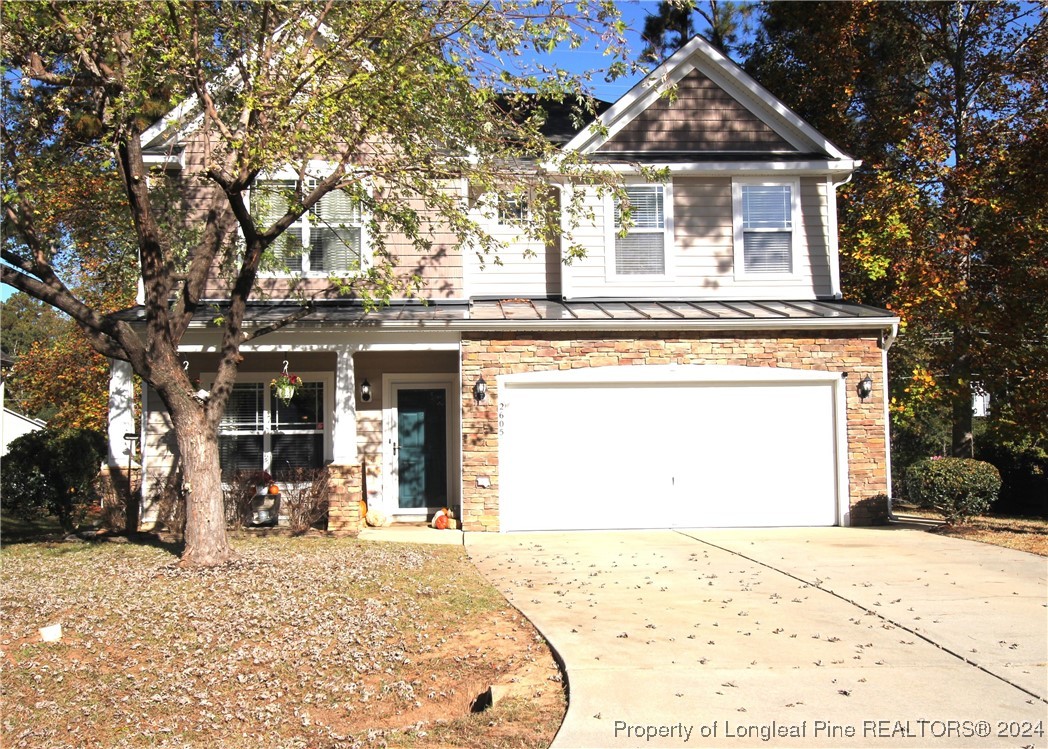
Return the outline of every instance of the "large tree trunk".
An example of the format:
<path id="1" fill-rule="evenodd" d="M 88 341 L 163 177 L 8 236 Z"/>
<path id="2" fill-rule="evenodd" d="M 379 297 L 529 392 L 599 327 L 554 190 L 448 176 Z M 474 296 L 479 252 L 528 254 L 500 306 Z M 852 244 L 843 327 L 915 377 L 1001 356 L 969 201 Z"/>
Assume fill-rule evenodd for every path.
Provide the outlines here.
<path id="1" fill-rule="evenodd" d="M 229 545 L 226 530 L 217 431 L 208 422 L 202 404 L 187 393 L 176 393 L 166 398 L 178 446 L 183 474 L 182 489 L 186 505 L 185 547 L 181 562 L 183 566 L 214 566 L 224 564 L 232 559 L 233 553 Z"/>
<path id="2" fill-rule="evenodd" d="M 967 387 L 952 395 L 952 445 L 951 452 L 953 457 L 974 458 L 974 449 L 973 428 L 974 422 L 970 384 L 964 383 Z"/>
<path id="3" fill-rule="evenodd" d="M 974 419 L 972 405 L 972 377 L 971 354 L 966 331 L 957 330 L 954 334 L 953 363 L 951 369 L 950 383 L 951 417 L 952 430 L 951 441 L 951 456 L 961 458 L 974 458 Z"/>

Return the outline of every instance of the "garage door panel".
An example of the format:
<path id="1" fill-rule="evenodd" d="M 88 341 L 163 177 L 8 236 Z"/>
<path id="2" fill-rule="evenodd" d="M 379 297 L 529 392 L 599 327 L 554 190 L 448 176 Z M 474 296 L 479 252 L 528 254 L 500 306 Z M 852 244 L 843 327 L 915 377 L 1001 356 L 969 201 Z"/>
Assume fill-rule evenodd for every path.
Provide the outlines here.
<path id="1" fill-rule="evenodd" d="M 525 391 L 508 400 L 502 416 L 504 427 L 500 440 L 500 521 L 503 528 L 525 530 L 588 528 L 608 529 L 636 527 L 636 520 L 624 506 L 630 497 L 635 502 L 647 501 L 649 513 L 660 512 L 650 500 L 650 478 L 654 462 L 667 460 L 660 452 L 658 438 L 662 426 L 657 413 L 635 401 L 635 388 L 599 388 L 597 393 L 579 386 Z M 661 511 L 657 525 L 665 526 L 668 517 Z M 514 456 L 509 460 L 502 460 L 501 455 Z"/>
<path id="2" fill-rule="evenodd" d="M 503 530 L 647 528 L 797 525 L 833 525 L 836 521 L 836 445 L 833 383 L 822 381 L 798 383 L 663 382 L 582 384 L 501 385 L 500 484 L 500 514 Z"/>

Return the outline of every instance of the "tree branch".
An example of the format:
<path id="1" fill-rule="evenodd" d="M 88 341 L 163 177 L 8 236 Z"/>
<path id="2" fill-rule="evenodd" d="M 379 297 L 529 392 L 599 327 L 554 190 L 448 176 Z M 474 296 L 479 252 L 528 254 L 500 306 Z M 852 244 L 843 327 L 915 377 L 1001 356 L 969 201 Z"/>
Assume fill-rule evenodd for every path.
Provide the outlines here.
<path id="1" fill-rule="evenodd" d="M 314 300 L 311 299 L 299 309 L 278 321 L 262 327 L 256 328 L 242 334 L 241 343 L 244 344 L 279 330 L 312 314 L 315 310 Z"/>

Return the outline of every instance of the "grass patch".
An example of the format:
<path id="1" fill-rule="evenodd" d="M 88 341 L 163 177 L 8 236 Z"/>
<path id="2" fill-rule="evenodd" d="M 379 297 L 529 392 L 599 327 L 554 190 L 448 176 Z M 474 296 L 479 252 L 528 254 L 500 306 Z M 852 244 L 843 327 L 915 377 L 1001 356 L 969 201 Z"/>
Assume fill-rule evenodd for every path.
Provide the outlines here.
<path id="1" fill-rule="evenodd" d="M 3 599 L 0 622 L 5 709 L 0 744 L 6 747 L 110 746 L 131 747 L 216 745 L 229 748 L 306 746 L 547 747 L 563 719 L 566 703 L 553 657 L 535 630 L 482 579 L 459 548 L 365 543 L 352 539 L 235 537 L 236 562 L 216 570 L 182 570 L 170 549 L 131 543 L 22 543 L 0 552 Z M 481 714 L 468 711 L 476 696 L 493 683 L 511 685 L 511 695 Z M 61 642 L 42 643 L 37 629 L 58 622 L 63 626 Z"/>
<path id="2" fill-rule="evenodd" d="M 12 516 L 7 513 L 0 513 L 0 544 L 18 543 L 30 540 L 51 537 L 61 537 L 63 533 L 62 529 L 56 518 L 49 516 L 42 516 L 31 519 L 25 519 Z"/>
<path id="3" fill-rule="evenodd" d="M 1048 557 L 1048 520 L 1039 518 L 1001 516 L 995 515 L 984 515 L 975 517 L 967 523 L 951 526 L 939 525 L 929 529 L 929 532 L 976 541 L 1027 552 Z M 942 521 L 942 516 L 935 512 L 897 503 L 895 509 L 896 513 L 928 520 Z"/>

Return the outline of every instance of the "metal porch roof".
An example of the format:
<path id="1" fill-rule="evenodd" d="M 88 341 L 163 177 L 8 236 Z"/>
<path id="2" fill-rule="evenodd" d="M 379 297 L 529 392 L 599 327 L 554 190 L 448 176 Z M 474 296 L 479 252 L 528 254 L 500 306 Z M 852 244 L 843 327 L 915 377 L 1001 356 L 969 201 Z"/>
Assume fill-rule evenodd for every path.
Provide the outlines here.
<path id="1" fill-rule="evenodd" d="M 598 300 L 565 301 L 531 298 L 480 299 L 469 302 L 396 302 L 370 312 L 355 300 L 328 300 L 316 302 L 313 310 L 289 326 L 296 329 L 418 330 L 427 329 L 470 331 L 527 330 L 578 330 L 799 329 L 803 328 L 882 329 L 898 324 L 899 318 L 890 311 L 865 305 L 839 301 L 792 301 Z M 299 303 L 274 301 L 249 303 L 244 325 L 251 327 L 273 324 L 302 309 Z M 194 322 L 194 327 L 206 327 L 214 317 L 222 314 L 222 304 L 206 304 Z M 144 311 L 140 306 L 122 313 L 122 318 L 132 322 L 143 319 Z"/>

